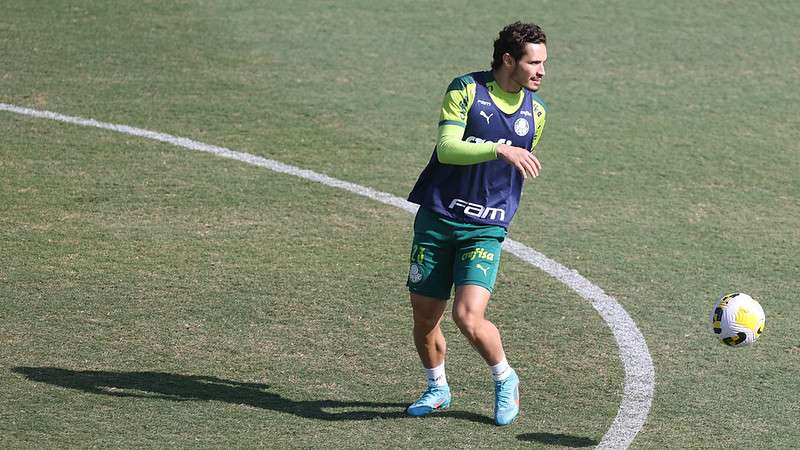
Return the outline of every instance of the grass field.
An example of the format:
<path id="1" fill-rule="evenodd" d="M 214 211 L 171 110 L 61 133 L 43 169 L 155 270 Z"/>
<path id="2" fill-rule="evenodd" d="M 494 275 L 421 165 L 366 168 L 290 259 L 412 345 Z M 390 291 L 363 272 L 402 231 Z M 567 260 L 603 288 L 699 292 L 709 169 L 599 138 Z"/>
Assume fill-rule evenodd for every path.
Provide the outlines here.
<path id="1" fill-rule="evenodd" d="M 785 0 L 758 4 L 723 1 L 504 2 L 502 8 L 475 2 L 306 1 L 280 2 L 190 0 L 129 2 L 5 0 L 0 7 L 0 103 L 139 127 L 254 154 L 404 197 L 431 155 L 442 93 L 453 77 L 489 66 L 492 41 L 502 26 L 517 19 L 538 22 L 548 34 L 549 68 L 541 92 L 551 113 L 539 149 L 543 175 L 529 184 L 509 236 L 576 270 L 614 297 L 628 312 L 646 340 L 655 368 L 655 391 L 647 419 L 630 448 L 796 448 L 800 435 L 798 270 L 800 266 L 800 66 L 796 59 L 800 5 Z M 489 317 L 501 328 L 508 356 L 522 378 L 522 415 L 512 427 L 498 428 L 491 423 L 493 390 L 484 364 L 447 319 L 448 377 L 455 394 L 452 409 L 425 419 L 406 419 L 403 410 L 425 384 L 411 338 L 405 282 L 412 218 L 407 212 L 340 190 L 265 169 L 130 135 L 0 112 L 0 448 L 272 447 L 335 448 L 574 448 L 600 445 L 622 402 L 625 374 L 613 332 L 588 302 L 560 282 L 511 255 L 505 255 Z M 706 324 L 715 297 L 730 291 L 746 291 L 761 302 L 768 316 L 764 335 L 754 347 L 735 351 L 717 344 Z"/>

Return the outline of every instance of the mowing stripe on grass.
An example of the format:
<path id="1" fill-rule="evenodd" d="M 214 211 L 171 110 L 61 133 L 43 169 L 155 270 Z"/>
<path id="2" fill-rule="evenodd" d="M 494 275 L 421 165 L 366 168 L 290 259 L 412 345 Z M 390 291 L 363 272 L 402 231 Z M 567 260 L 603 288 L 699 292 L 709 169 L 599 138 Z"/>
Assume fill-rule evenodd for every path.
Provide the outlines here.
<path id="1" fill-rule="evenodd" d="M 655 376 L 653 363 L 643 336 L 633 320 L 619 303 L 600 288 L 575 271 L 569 269 L 539 252 L 519 242 L 509 239 L 504 243 L 504 249 L 562 282 L 591 304 L 611 329 L 617 343 L 625 374 L 623 397 L 617 415 L 597 448 L 627 448 L 641 429 L 649 413 L 653 397 Z M 254 155 L 171 135 L 123 125 L 114 124 L 0 103 L 0 110 L 37 118 L 42 118 L 77 125 L 104 129 L 175 145 L 186 149 L 204 152 L 302 178 L 341 189 L 414 213 L 418 207 L 399 197 L 318 173 Z"/>

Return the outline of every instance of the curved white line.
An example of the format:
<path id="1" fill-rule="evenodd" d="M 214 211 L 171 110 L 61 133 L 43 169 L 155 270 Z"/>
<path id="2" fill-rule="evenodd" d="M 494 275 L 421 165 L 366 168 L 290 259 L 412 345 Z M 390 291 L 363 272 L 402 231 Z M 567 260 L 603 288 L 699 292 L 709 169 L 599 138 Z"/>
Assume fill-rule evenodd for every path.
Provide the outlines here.
<path id="1" fill-rule="evenodd" d="M 623 397 L 617 415 L 597 447 L 604 449 L 627 448 L 641 429 L 649 413 L 654 393 L 654 367 L 644 338 L 633 320 L 615 299 L 575 271 L 571 270 L 522 243 L 509 239 L 505 241 L 504 249 L 562 282 L 591 304 L 611 329 L 619 348 L 625 375 Z M 418 206 L 393 195 L 265 158 L 176 136 L 123 125 L 114 124 L 0 103 L 1 110 L 37 118 L 42 118 L 77 125 L 104 129 L 163 142 L 192 150 L 209 153 L 313 181 L 329 186 L 338 188 L 414 213 Z"/>

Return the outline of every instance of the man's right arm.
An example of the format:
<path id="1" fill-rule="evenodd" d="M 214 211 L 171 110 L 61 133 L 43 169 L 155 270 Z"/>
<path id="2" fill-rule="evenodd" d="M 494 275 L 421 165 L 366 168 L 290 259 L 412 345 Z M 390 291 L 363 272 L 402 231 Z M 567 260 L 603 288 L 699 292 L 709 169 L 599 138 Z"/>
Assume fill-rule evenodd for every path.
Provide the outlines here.
<path id="1" fill-rule="evenodd" d="M 444 164 L 463 165 L 475 164 L 496 159 L 495 143 L 478 143 L 462 141 L 464 134 L 468 112 L 474 102 L 475 94 L 475 83 L 471 76 L 467 75 L 454 79 L 451 83 L 443 99 L 438 130 L 436 150 L 438 161 Z"/>
<path id="2" fill-rule="evenodd" d="M 465 76 L 453 80 L 444 97 L 440 117 L 436 149 L 437 158 L 441 164 L 470 165 L 498 159 L 502 159 L 516 167 L 524 177 L 529 176 L 537 177 L 541 166 L 537 158 L 529 150 L 502 144 L 488 142 L 480 143 L 462 141 L 466 125 L 467 114 L 475 98 L 475 84 L 471 77 Z"/>

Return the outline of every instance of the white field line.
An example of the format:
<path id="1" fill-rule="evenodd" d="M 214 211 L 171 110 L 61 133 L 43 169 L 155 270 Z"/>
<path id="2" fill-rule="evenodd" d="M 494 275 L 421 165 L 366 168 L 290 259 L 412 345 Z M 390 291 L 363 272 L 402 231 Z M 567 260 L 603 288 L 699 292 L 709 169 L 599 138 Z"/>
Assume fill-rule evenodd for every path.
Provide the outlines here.
<path id="1" fill-rule="evenodd" d="M 650 410 L 654 393 L 655 371 L 645 339 L 633 320 L 615 299 L 575 271 L 569 269 L 539 252 L 517 241 L 507 239 L 504 245 L 504 249 L 562 282 L 591 304 L 611 329 L 618 346 L 625 373 L 623 396 L 618 413 L 596 449 L 614 449 L 627 448 L 643 426 Z M 114 124 L 83 118 L 0 103 L 0 110 L 37 118 L 47 119 L 82 126 L 104 129 L 175 145 L 186 149 L 208 153 L 302 178 L 347 191 L 414 213 L 418 206 L 396 196 L 318 173 L 254 155 L 171 135 L 123 125 Z"/>

